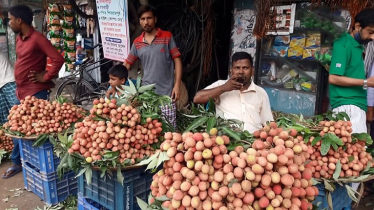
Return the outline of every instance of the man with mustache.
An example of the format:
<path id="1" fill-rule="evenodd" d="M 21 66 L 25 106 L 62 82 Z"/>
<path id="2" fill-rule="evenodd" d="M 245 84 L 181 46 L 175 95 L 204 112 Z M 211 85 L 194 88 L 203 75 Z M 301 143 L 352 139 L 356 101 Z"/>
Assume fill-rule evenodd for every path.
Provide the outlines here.
<path id="1" fill-rule="evenodd" d="M 259 130 L 269 121 L 273 121 L 272 113 L 268 96 L 264 89 L 254 84 L 252 78 L 254 69 L 253 66 L 253 60 L 250 54 L 243 52 L 235 52 L 232 57 L 232 67 L 230 71 L 230 78 L 227 80 L 220 80 L 214 83 L 202 90 L 198 92 L 194 98 L 194 103 L 204 104 L 208 102 L 210 98 L 215 99 L 217 116 L 227 119 L 236 119 L 242 121 L 244 124 L 244 129 L 252 133 L 257 130 Z"/>
<path id="2" fill-rule="evenodd" d="M 332 107 L 334 113 L 343 112 L 347 113 L 352 123 L 352 127 L 353 133 L 367 133 L 366 118 L 366 112 L 368 108 L 367 99 L 367 87 L 374 87 L 374 76 L 366 79 L 366 75 L 363 57 L 364 49 L 363 45 L 366 44 L 374 39 L 374 9 L 365 9 L 355 16 L 355 23 L 352 32 L 342 35 L 339 39 L 334 42 L 332 59 L 329 72 L 329 90 L 331 107 Z"/>
<path id="3" fill-rule="evenodd" d="M 180 89 L 182 73 L 182 62 L 180 58 L 181 54 L 177 47 L 172 35 L 169 31 L 164 31 L 156 27 L 157 19 L 156 10 L 153 6 L 141 6 L 137 11 L 140 23 L 144 31 L 139 37 L 135 39 L 131 48 L 129 55 L 123 64 L 129 70 L 134 63 L 139 59 L 141 60 L 144 70 L 144 74 L 142 78 L 142 85 L 155 84 L 155 92 L 160 95 L 165 95 L 173 97 L 173 102 L 170 107 L 167 105 L 161 107 L 162 114 L 171 124 L 176 129 L 176 107 L 175 102 L 180 98 Z M 110 98 L 116 92 L 113 88 L 107 91 L 107 98 Z"/>

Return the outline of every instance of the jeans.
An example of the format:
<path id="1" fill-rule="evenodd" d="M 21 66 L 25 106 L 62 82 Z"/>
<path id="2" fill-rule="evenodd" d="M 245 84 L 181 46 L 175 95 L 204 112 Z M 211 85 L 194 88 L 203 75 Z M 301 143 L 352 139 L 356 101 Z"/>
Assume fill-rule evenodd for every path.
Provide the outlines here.
<path id="1" fill-rule="evenodd" d="M 20 152 L 19 143 L 21 139 L 12 138 L 14 146 L 12 153 L 10 157 L 11 160 L 13 165 L 17 165 L 20 166 L 22 165 L 20 156 Z M 33 95 L 34 96 L 39 99 L 49 100 L 49 91 L 45 90 L 43 90 L 38 92 Z M 15 104 L 20 104 L 20 102 L 17 98 Z"/>

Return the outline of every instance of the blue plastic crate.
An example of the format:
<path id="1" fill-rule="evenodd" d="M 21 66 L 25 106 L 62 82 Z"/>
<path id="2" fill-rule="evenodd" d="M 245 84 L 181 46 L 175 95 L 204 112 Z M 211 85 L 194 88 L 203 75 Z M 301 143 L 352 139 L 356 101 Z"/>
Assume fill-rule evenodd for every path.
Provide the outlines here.
<path id="1" fill-rule="evenodd" d="M 34 142 L 35 141 L 25 140 L 21 139 L 19 143 L 20 147 L 20 155 L 23 162 L 28 163 L 35 167 L 37 171 L 43 174 L 48 175 L 56 172 L 58 166 L 60 162 L 60 159 L 56 156 L 54 155 L 53 150 L 53 146 L 49 141 L 49 140 L 45 142 L 42 146 L 36 147 L 31 146 Z"/>
<path id="2" fill-rule="evenodd" d="M 78 210 L 107 210 L 107 209 L 94 201 L 91 200 L 84 197 L 82 193 L 78 193 Z"/>
<path id="3" fill-rule="evenodd" d="M 67 173 L 60 179 L 58 178 L 57 171 L 53 174 L 47 176 L 39 172 L 36 168 L 31 165 L 27 163 L 23 162 L 23 175 L 25 187 L 27 190 L 31 191 L 43 200 L 46 204 L 53 205 L 63 201 L 70 195 L 76 195 L 78 191 L 77 180 L 73 171 Z"/>
<path id="4" fill-rule="evenodd" d="M 137 197 L 147 202 L 150 191 L 151 193 L 150 187 L 152 180 L 153 174 L 148 173 L 144 171 L 145 167 L 141 168 L 123 171 L 122 173 L 124 177 L 124 182 L 123 186 L 118 182 L 115 171 L 112 176 L 106 175 L 102 178 L 100 177 L 101 173 L 100 171 L 93 171 L 92 176 L 92 183 L 88 186 L 84 176 L 80 176 L 78 179 L 78 191 L 84 198 L 95 202 L 103 208 L 107 210 L 140 210 L 140 208 L 137 204 L 136 197 Z"/>
<path id="5" fill-rule="evenodd" d="M 335 184 L 336 188 L 331 194 L 333 207 L 334 210 L 350 210 L 352 201 L 348 194 L 346 188 L 343 186 L 338 185 L 340 184 Z M 315 197 L 315 199 L 312 203 L 314 204 L 312 205 L 317 205 L 319 203 L 318 207 L 320 208 L 318 209 L 329 209 L 328 204 L 327 197 L 325 192 L 325 188 L 323 184 L 319 184 L 315 186 L 317 187 L 319 191 L 319 195 Z"/>

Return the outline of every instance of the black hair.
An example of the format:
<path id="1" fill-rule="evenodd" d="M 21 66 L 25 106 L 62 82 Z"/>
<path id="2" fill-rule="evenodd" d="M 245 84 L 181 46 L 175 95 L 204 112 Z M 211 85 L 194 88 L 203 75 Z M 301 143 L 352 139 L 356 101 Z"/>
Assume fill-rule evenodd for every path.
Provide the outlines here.
<path id="1" fill-rule="evenodd" d="M 154 17 L 157 17 L 157 9 L 155 7 L 148 5 L 144 5 L 140 7 L 139 7 L 137 11 L 137 14 L 139 18 L 145 13 L 148 12 L 152 12 Z"/>
<path id="2" fill-rule="evenodd" d="M 248 59 L 250 61 L 250 65 L 253 66 L 253 60 L 252 56 L 248 53 L 244 52 L 237 52 L 233 54 L 232 57 L 232 63 L 237 61 L 239 60 Z"/>
<path id="3" fill-rule="evenodd" d="M 374 26 L 374 8 L 367 8 L 358 13 L 355 17 L 355 23 L 360 23 L 361 28 L 365 28 L 369 26 Z M 353 30 L 355 26 L 353 24 Z"/>
<path id="4" fill-rule="evenodd" d="M 127 79 L 128 77 L 128 72 L 127 68 L 123 65 L 122 64 L 118 64 L 114 66 L 108 70 L 108 74 L 114 76 L 114 77 L 118 77 L 120 79 Z"/>
<path id="5" fill-rule="evenodd" d="M 21 4 L 19 5 L 14 6 L 9 9 L 9 13 L 15 17 L 15 18 L 19 18 L 25 23 L 30 26 L 32 25 L 33 17 L 33 13 L 31 9 L 31 8 L 26 5 Z"/>

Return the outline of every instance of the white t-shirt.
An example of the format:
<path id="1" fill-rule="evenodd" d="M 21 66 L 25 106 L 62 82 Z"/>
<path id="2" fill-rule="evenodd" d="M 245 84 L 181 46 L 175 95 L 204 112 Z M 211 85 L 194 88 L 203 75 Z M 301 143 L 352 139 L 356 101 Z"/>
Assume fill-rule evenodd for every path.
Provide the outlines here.
<path id="1" fill-rule="evenodd" d="M 14 82 L 15 81 L 14 74 L 14 69 L 8 58 L 4 53 L 0 53 L 0 88 L 4 86 L 6 84 L 10 82 Z"/>

